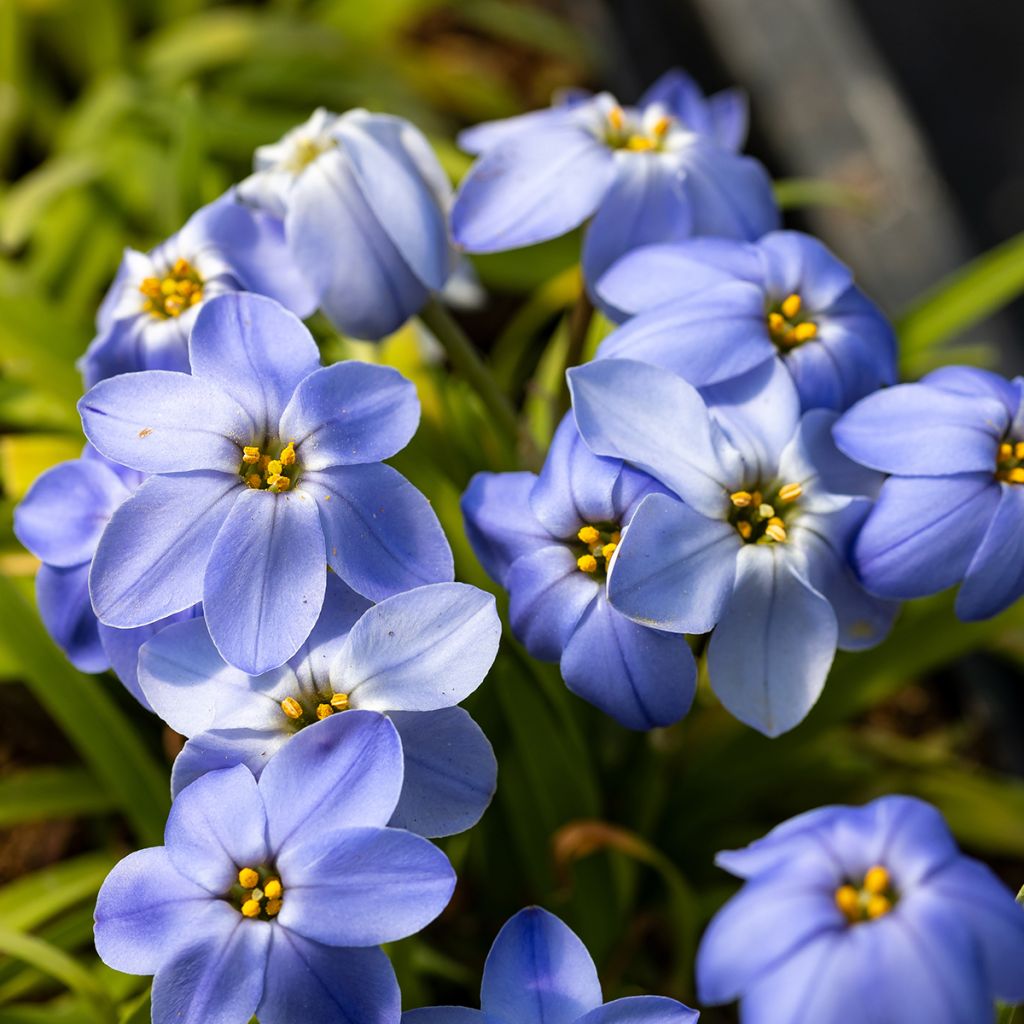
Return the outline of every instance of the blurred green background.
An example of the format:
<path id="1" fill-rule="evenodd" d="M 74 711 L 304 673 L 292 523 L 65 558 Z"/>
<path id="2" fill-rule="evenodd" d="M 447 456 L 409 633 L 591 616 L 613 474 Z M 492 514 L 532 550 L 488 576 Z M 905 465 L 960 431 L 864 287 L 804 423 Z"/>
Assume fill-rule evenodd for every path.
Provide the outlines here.
<path id="1" fill-rule="evenodd" d="M 560 86 L 638 88 L 664 68 L 624 70 L 614 41 L 616 5 L 495 0 L 331 0 L 241 5 L 131 0 L 0 0 L 0 770 L 0 1024 L 148 1021 L 147 980 L 116 975 L 100 964 L 91 948 L 92 903 L 107 869 L 128 850 L 161 842 L 169 765 L 181 741 L 135 705 L 114 679 L 76 674 L 46 636 L 32 602 L 33 562 L 10 534 L 11 509 L 41 470 L 80 451 L 76 360 L 91 339 L 94 312 L 126 245 L 148 249 L 246 173 L 254 146 L 274 140 L 319 104 L 340 111 L 357 104 L 410 117 L 429 134 L 454 180 L 468 165 L 452 141 L 461 126 L 541 105 Z M 748 841 L 792 814 L 829 802 L 859 802 L 886 792 L 911 792 L 939 804 L 967 849 L 991 863 L 1015 889 L 1024 879 L 1023 608 L 978 625 L 956 624 L 947 596 L 908 606 L 893 637 L 875 652 L 838 658 L 824 697 L 807 721 L 781 740 L 768 741 L 732 720 L 703 689 L 693 713 L 678 726 L 646 735 L 628 733 L 568 693 L 552 667 L 535 663 L 509 638 L 488 682 L 466 703 L 495 745 L 500 767 L 498 797 L 478 828 L 444 842 L 461 880 L 450 909 L 421 935 L 390 948 L 408 1008 L 438 1001 L 475 1005 L 483 956 L 504 919 L 525 904 L 537 902 L 566 918 L 593 951 L 609 998 L 648 990 L 693 1001 L 692 962 L 699 931 L 733 886 L 711 863 L 715 850 Z M 491 297 L 486 307 L 462 318 L 542 447 L 555 421 L 568 346 L 567 315 L 579 290 L 576 237 L 476 262 Z M 415 379 L 425 410 L 420 435 L 395 464 L 431 497 L 452 539 L 460 578 L 490 588 L 464 538 L 456 502 L 473 471 L 516 467 L 485 409 L 413 324 L 379 347 L 347 342 L 314 322 L 326 358 L 379 358 Z M 1024 240 L 1012 239 L 911 302 L 895 305 L 908 377 L 948 360 L 994 361 L 986 318 L 1017 296 L 1024 284 Z M 899 197 L 840 178 L 809 180 L 804 168 L 789 166 L 778 191 L 792 226 L 841 224 L 848 237 L 878 233 Z M 712 34 L 692 36 L 677 58 L 722 85 L 728 54 L 709 50 Z M 755 91 L 755 149 L 771 163 L 770 125 L 758 122 Z M 731 1011 L 707 1012 L 705 1021 L 732 1021 Z M 647 26 L 657 34 L 659 4 L 652 4 Z"/>

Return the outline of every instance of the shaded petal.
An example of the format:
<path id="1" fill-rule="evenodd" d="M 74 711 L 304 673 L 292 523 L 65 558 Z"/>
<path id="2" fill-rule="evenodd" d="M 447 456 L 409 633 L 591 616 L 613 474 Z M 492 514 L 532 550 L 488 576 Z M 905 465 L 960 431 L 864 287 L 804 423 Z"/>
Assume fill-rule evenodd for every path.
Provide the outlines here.
<path id="1" fill-rule="evenodd" d="M 315 497 L 326 539 L 328 565 L 355 591 L 374 601 L 426 584 L 452 581 L 454 574 L 452 555 L 446 536 L 428 500 L 396 470 L 382 463 L 353 466 L 336 466 L 303 475 L 300 487 Z"/>
<path id="2" fill-rule="evenodd" d="M 488 1016 L 481 1011 L 464 1007 L 444 1006 L 419 1008 L 403 1013 L 401 1019 L 401 1024 L 501 1024 L 494 1018 Z"/>
<path id="3" fill-rule="evenodd" d="M 225 660 L 253 676 L 280 666 L 301 647 L 320 615 L 326 588 L 326 560 L 323 533 L 314 499 L 301 489 L 282 494 L 246 489 L 240 493 L 213 545 L 203 583 L 204 614 L 211 637 Z"/>
<path id="4" fill-rule="evenodd" d="M 775 231 L 757 240 L 757 248 L 762 258 L 766 291 L 775 299 L 782 300 L 794 293 L 800 295 L 803 308 L 810 314 L 822 312 L 842 296 L 853 283 L 853 272 L 835 256 L 823 243 L 813 236 L 798 231 Z"/>
<path id="5" fill-rule="evenodd" d="M 297 317 L 273 300 L 257 294 L 233 293 L 219 296 L 204 304 L 198 315 L 190 337 L 189 349 L 193 375 L 214 384 L 249 412 L 260 433 L 274 434 L 282 412 L 302 380 L 319 367 L 319 351 L 310 333 Z M 235 469 L 240 463 L 240 457 L 235 453 Z"/>
<path id="6" fill-rule="evenodd" d="M 621 459 L 650 474 L 703 514 L 721 514 L 726 501 L 728 473 L 718 452 L 721 445 L 704 402 L 696 390 L 683 379 L 653 366 L 629 360 L 611 359 L 596 361 L 567 371 L 577 425 L 587 445 L 597 454 Z"/>
<path id="7" fill-rule="evenodd" d="M 157 847 L 134 852 L 120 861 L 106 878 L 97 897 L 94 935 L 97 952 L 107 965 L 125 973 L 145 975 L 154 974 L 173 952 L 175 945 L 195 929 L 202 929 L 206 915 L 217 916 L 219 900 L 212 898 L 209 892 L 178 872 L 171 863 L 165 848 Z"/>
<path id="8" fill-rule="evenodd" d="M 708 671 L 713 690 L 728 710 L 742 721 L 769 736 L 781 735 L 802 721 L 821 694 L 835 653 L 838 629 L 835 615 L 827 600 L 796 574 L 784 556 L 772 547 L 746 544 L 736 560 L 736 586 L 708 646 Z"/>
<path id="9" fill-rule="evenodd" d="M 424 838 L 395 828 L 347 828 L 331 832 L 316 831 L 301 842 L 291 842 L 277 860 L 286 889 L 284 904 L 277 919 L 282 926 L 305 937 L 334 946 L 373 946 L 401 939 L 422 929 L 441 913 L 449 901 L 455 886 L 455 873 L 443 852 Z"/>
<path id="10" fill-rule="evenodd" d="M 294 1024 L 299 1021 L 315 1024 L 395 1024 L 401 1012 L 401 996 L 396 977 L 386 954 L 380 949 L 335 948 L 308 940 L 283 928 L 273 929 L 263 997 L 257 1012 L 261 1024 Z"/>
<path id="11" fill-rule="evenodd" d="M 1001 500 L 1001 488 L 990 472 L 941 477 L 889 477 L 882 486 L 878 500 L 856 540 L 853 551 L 854 563 L 867 590 L 884 597 L 906 599 L 934 594 L 962 580 L 984 538 Z"/>
<path id="12" fill-rule="evenodd" d="M 679 68 L 671 68 L 658 77 L 645 91 L 638 102 L 638 106 L 642 109 L 654 104 L 662 104 L 673 117 L 682 121 L 687 129 L 694 132 L 707 133 L 710 128 L 710 120 L 705 97 L 701 88 L 691 76 Z"/>
<path id="13" fill-rule="evenodd" d="M 579 1019 L 578 1024 L 695 1024 L 699 1016 L 697 1012 L 673 999 L 651 995 L 642 995 L 617 999 L 591 1011 Z"/>
<path id="14" fill-rule="evenodd" d="M 497 583 L 504 585 L 510 565 L 519 557 L 551 543 L 552 537 L 536 519 L 530 508 L 529 497 L 538 476 L 530 472 L 498 473 L 481 472 L 474 475 L 462 497 L 460 503 L 467 535 L 474 552 L 487 574 Z"/>
<path id="15" fill-rule="evenodd" d="M 165 845 L 171 862 L 179 873 L 206 889 L 215 897 L 221 897 L 237 884 L 239 870 L 244 867 L 257 867 L 266 862 L 271 851 L 267 844 L 267 817 L 262 796 L 252 775 L 244 766 L 235 767 L 207 774 L 182 791 L 171 807 L 165 830 Z"/>
<path id="16" fill-rule="evenodd" d="M 956 599 L 957 616 L 966 621 L 986 619 L 1002 611 L 1024 594 L 1024 531 L 1020 528 L 1024 520 L 1024 491 L 1017 484 L 1000 484 L 1000 499 L 982 540 L 968 566 L 964 580 Z"/>
<path id="17" fill-rule="evenodd" d="M 971 366 L 942 366 L 921 378 L 921 384 L 962 395 L 990 398 L 1004 405 L 1011 417 L 1016 415 L 1020 400 L 1020 395 L 1014 383 L 994 372 Z"/>
<path id="18" fill-rule="evenodd" d="M 615 177 L 615 162 L 611 151 L 584 128 L 570 124 L 553 124 L 528 133 L 517 134 L 486 150 L 463 180 L 450 215 L 455 241 L 469 252 L 495 252 L 526 246 L 562 235 L 581 224 L 598 206 Z"/>
<path id="19" fill-rule="evenodd" d="M 458 132 L 457 141 L 459 148 L 468 153 L 478 155 L 522 131 L 564 124 L 571 118 L 567 117 L 569 107 L 577 104 L 561 103 L 556 102 L 553 106 L 505 118 L 483 122 Z M 582 102 L 590 100 L 588 95 Z"/>
<path id="20" fill-rule="evenodd" d="M 402 785 L 402 748 L 395 728 L 386 717 L 372 712 L 350 711 L 330 717 L 297 733 L 267 765 L 258 784 L 268 810 L 268 833 L 271 849 L 279 855 L 291 847 L 330 831 L 354 827 L 386 825 L 397 805 Z"/>
<path id="21" fill-rule="evenodd" d="M 202 732 L 189 739 L 175 759 L 172 767 L 171 782 L 172 797 L 176 798 L 181 791 L 209 773 L 242 765 L 258 779 L 269 760 L 287 743 L 291 733 L 278 728 L 231 728 Z"/>
<path id="22" fill-rule="evenodd" d="M 494 596 L 461 582 L 424 586 L 386 599 L 368 610 L 353 627 L 329 671 L 334 689 L 349 694 L 351 707 L 377 711 L 431 711 L 456 705 L 479 686 L 496 657 L 501 630 Z"/>
<path id="23" fill-rule="evenodd" d="M 691 706 L 696 687 L 696 666 L 690 649 L 681 637 L 639 626 L 614 610 L 603 592 L 599 592 L 578 623 L 563 653 L 560 664 L 562 676 L 570 690 L 612 716 L 627 728 L 643 730 L 670 725 L 682 718 Z"/>
<path id="24" fill-rule="evenodd" d="M 182 373 L 154 370 L 121 375 L 98 383 L 77 403 L 85 434 L 102 454 L 131 468 L 154 473 L 196 470 L 216 470 L 237 476 L 243 446 L 251 443 L 256 427 L 251 416 L 237 402 L 213 383 Z"/>
<path id="25" fill-rule="evenodd" d="M 579 1017 L 602 1003 L 601 987 L 591 957 L 580 939 L 557 917 L 538 907 L 530 907 L 514 915 L 501 929 L 486 959 L 481 990 L 481 1008 L 487 1015 L 516 1024 L 573 1024 Z"/>
<path id="26" fill-rule="evenodd" d="M 394 712 L 390 717 L 402 741 L 405 771 L 401 797 L 388 826 L 408 830 L 429 838 L 452 835 L 462 832 L 476 824 L 490 803 L 496 788 L 497 764 L 492 748 L 484 733 L 464 709 L 457 707 L 427 712 Z"/>
<path id="27" fill-rule="evenodd" d="M 215 539 L 243 488 L 238 476 L 208 471 L 150 478 L 116 510 L 102 536 L 92 564 L 90 583 L 93 605 L 99 620 L 117 629 L 145 625 L 192 606 L 202 599 L 202 579 Z"/>
<path id="28" fill-rule="evenodd" d="M 613 607 L 638 623 L 676 633 L 705 633 L 716 625 L 734 589 L 737 554 L 745 545 L 729 522 L 704 516 L 668 495 L 652 494 L 638 507 L 615 553 L 608 582 L 608 595 Z"/>
<path id="29" fill-rule="evenodd" d="M 280 438 L 297 444 L 299 462 L 304 470 L 320 470 L 334 466 L 377 462 L 392 456 L 405 447 L 414 434 L 419 423 L 420 407 L 414 384 L 393 368 L 354 361 L 344 361 L 315 371 L 299 384 L 281 418 Z"/>
<path id="30" fill-rule="evenodd" d="M 729 150 L 736 151 L 741 149 L 747 137 L 749 121 L 749 101 L 746 92 L 740 89 L 734 88 L 720 91 L 707 99 L 713 125 L 713 135 L 718 144 Z"/>
<path id="31" fill-rule="evenodd" d="M 49 634 L 75 667 L 83 672 L 98 673 L 108 668 L 110 663 L 99 633 L 100 626 L 92 607 L 89 590 L 90 565 L 86 563 L 72 568 L 55 568 L 44 564 L 38 569 L 35 582 L 36 601 L 40 616 Z"/>
<path id="32" fill-rule="evenodd" d="M 840 363 L 833 346 L 827 343 L 823 332 L 819 337 L 784 354 L 782 360 L 793 379 L 798 390 L 803 408 L 808 409 L 820 408 L 841 411 L 846 407 L 845 397 L 848 380 L 848 368 Z"/>
<path id="33" fill-rule="evenodd" d="M 839 419 L 834 428 L 834 438 L 840 450 L 857 461 L 883 472 L 917 476 L 944 476 L 955 473 L 994 471 L 999 443 L 1009 423 L 1009 413 L 1001 404 L 980 396 L 957 394 L 921 384 L 903 384 L 877 392 L 859 402 Z"/>

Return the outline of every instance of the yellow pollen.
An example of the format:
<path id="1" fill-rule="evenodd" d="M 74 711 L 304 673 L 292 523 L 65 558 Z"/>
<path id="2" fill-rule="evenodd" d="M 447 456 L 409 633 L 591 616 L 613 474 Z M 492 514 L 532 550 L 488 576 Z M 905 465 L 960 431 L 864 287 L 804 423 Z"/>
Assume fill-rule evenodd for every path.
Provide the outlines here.
<path id="1" fill-rule="evenodd" d="M 260 914 L 261 906 L 259 902 L 250 898 L 241 906 L 241 913 L 248 918 L 255 918 Z"/>
<path id="2" fill-rule="evenodd" d="M 600 538 L 600 534 L 598 530 L 592 526 L 588 525 L 583 527 L 579 530 L 577 535 L 579 540 L 585 544 L 590 545 L 597 543 Z"/>
<path id="3" fill-rule="evenodd" d="M 784 526 L 778 521 L 771 521 L 765 529 L 765 534 L 773 540 L 780 543 L 784 543 L 787 539 L 787 534 Z"/>
<path id="4" fill-rule="evenodd" d="M 657 147 L 657 143 L 652 139 L 645 136 L 637 135 L 633 135 L 627 140 L 626 148 L 631 151 L 640 152 L 650 151 Z"/>
<path id="5" fill-rule="evenodd" d="M 289 442 L 282 451 L 280 455 L 280 461 L 283 466 L 290 466 L 294 464 L 296 460 L 296 455 L 294 446 L 294 442 Z"/>
<path id="6" fill-rule="evenodd" d="M 243 888 L 252 889 L 258 885 L 259 881 L 259 875 L 254 869 L 248 868 L 242 868 L 238 874 L 238 879 L 239 883 Z"/>
<path id="7" fill-rule="evenodd" d="M 162 294 L 168 296 L 174 294 L 177 290 L 177 282 L 171 278 L 166 278 L 161 283 L 160 288 Z"/>
<path id="8" fill-rule="evenodd" d="M 330 702 L 331 707 L 338 711 L 343 711 L 348 709 L 349 705 L 349 698 L 347 693 L 332 693 L 332 696 Z"/>
<path id="9" fill-rule="evenodd" d="M 772 333 L 777 334 L 782 332 L 785 327 L 785 321 L 782 315 L 776 312 L 771 312 L 768 316 L 769 329 Z"/>
<path id="10" fill-rule="evenodd" d="M 203 281 L 196 269 L 186 259 L 178 259 L 164 277 L 151 276 L 143 279 L 138 286 L 140 292 L 147 300 L 143 305 L 143 310 L 158 319 L 176 318 L 186 309 L 202 300 L 203 292 Z"/>
<path id="11" fill-rule="evenodd" d="M 835 891 L 835 902 L 837 907 L 851 922 L 857 920 L 860 915 L 860 899 L 858 891 L 851 885 L 844 885 Z"/>
<path id="12" fill-rule="evenodd" d="M 1006 461 L 1012 458 L 1014 453 L 1014 446 L 1005 442 L 1000 445 L 998 455 L 999 461 Z"/>
<path id="13" fill-rule="evenodd" d="M 577 558 L 577 565 L 579 570 L 588 574 L 596 572 L 598 563 L 596 559 L 593 555 L 587 554 Z"/>
<path id="14" fill-rule="evenodd" d="M 1020 460 L 1024 459 L 1024 442 L 1017 442 L 1014 447 L 1014 457 Z"/>
<path id="15" fill-rule="evenodd" d="M 139 287 L 140 292 L 150 298 L 159 298 L 162 293 L 160 279 L 153 277 L 144 278 Z"/>
<path id="16" fill-rule="evenodd" d="M 794 341 L 802 343 L 812 339 L 817 335 L 817 326 L 812 322 L 805 322 L 796 325 L 791 332 Z"/>
<path id="17" fill-rule="evenodd" d="M 879 866 L 874 866 L 866 873 L 863 885 L 864 889 L 869 893 L 876 895 L 880 895 L 885 893 L 889 889 L 891 881 L 889 873 L 886 868 Z"/>
<path id="18" fill-rule="evenodd" d="M 269 917 L 274 917 L 279 913 L 283 905 L 283 901 L 280 899 L 268 899 L 266 905 L 266 912 Z"/>
<path id="19" fill-rule="evenodd" d="M 742 520 L 736 524 L 737 530 L 743 539 L 749 539 L 752 534 L 752 527 L 750 523 Z"/>
<path id="20" fill-rule="evenodd" d="M 784 485 L 779 491 L 778 494 L 779 499 L 784 502 L 791 502 L 800 498 L 802 494 L 802 487 L 800 483 L 792 483 Z"/>
<path id="21" fill-rule="evenodd" d="M 1009 481 L 1016 484 L 1024 483 L 1024 468 L 1018 467 L 1009 471 L 1008 476 Z"/>
<path id="22" fill-rule="evenodd" d="M 289 696 L 282 700 L 280 704 L 282 710 L 286 716 L 294 720 L 301 718 L 303 714 L 302 708 L 298 701 L 294 698 Z"/>
<path id="23" fill-rule="evenodd" d="M 672 122 L 672 118 L 668 116 L 663 115 L 654 123 L 652 130 L 655 135 L 661 137 L 666 134 Z"/>
<path id="24" fill-rule="evenodd" d="M 750 506 L 753 501 L 753 497 L 748 491 L 738 491 L 730 494 L 730 499 L 734 506 L 741 508 Z"/>
<path id="25" fill-rule="evenodd" d="M 283 467 L 281 460 L 270 460 L 267 466 L 267 477 L 280 475 Z"/>
<path id="26" fill-rule="evenodd" d="M 892 903 L 888 898 L 882 895 L 872 895 L 868 900 L 866 907 L 866 913 L 868 918 L 872 920 L 882 917 L 889 913 L 892 908 Z"/>
<path id="27" fill-rule="evenodd" d="M 799 294 L 793 293 L 788 296 L 780 305 L 781 312 L 786 319 L 791 319 L 799 313 L 802 307 L 802 300 Z"/>
<path id="28" fill-rule="evenodd" d="M 765 503 L 761 503 L 758 508 L 758 513 L 762 518 L 769 519 L 775 515 L 775 509 L 771 504 Z"/>
<path id="29" fill-rule="evenodd" d="M 617 544 L 613 542 L 609 542 L 602 547 L 601 550 L 602 555 L 606 560 L 610 559 L 617 547 Z"/>
<path id="30" fill-rule="evenodd" d="M 245 446 L 243 449 L 243 462 L 249 464 L 254 464 L 258 462 L 261 456 L 259 448 L 255 446 Z"/>
<path id="31" fill-rule="evenodd" d="M 291 484 L 290 478 L 280 475 L 268 475 L 267 480 L 268 488 L 277 492 L 282 492 L 288 490 Z"/>
<path id="32" fill-rule="evenodd" d="M 621 131 L 624 124 L 624 113 L 620 107 L 616 106 L 610 109 L 607 115 L 607 119 L 615 131 Z"/>
<path id="33" fill-rule="evenodd" d="M 260 489 L 262 485 L 263 481 L 261 477 L 258 473 L 251 473 L 246 479 L 246 485 L 253 489 Z"/>
<path id="34" fill-rule="evenodd" d="M 282 896 L 283 888 L 279 879 L 269 879 L 264 888 L 264 895 L 269 899 L 278 899 Z"/>
<path id="35" fill-rule="evenodd" d="M 330 704 L 326 703 L 319 703 L 316 708 L 316 715 L 318 720 L 322 720 L 332 715 L 334 711 Z"/>

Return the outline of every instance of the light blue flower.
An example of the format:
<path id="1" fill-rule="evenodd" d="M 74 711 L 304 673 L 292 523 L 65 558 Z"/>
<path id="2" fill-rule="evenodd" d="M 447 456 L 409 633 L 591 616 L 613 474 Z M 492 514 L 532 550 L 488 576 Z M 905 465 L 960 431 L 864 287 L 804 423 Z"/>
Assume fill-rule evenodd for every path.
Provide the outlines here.
<path id="1" fill-rule="evenodd" d="M 882 1024 L 991 1024 L 995 1019 L 994 1001 L 1024 1002 L 1024 911 L 986 865 L 961 854 L 937 809 L 910 797 L 890 796 L 861 807 L 826 807 L 798 816 L 742 850 L 719 853 L 717 864 L 746 881 L 741 891 L 716 915 L 704 937 L 696 963 L 700 999 L 713 1005 L 740 999 L 742 1024 L 844 1024 L 852 1020 Z"/>
<path id="2" fill-rule="evenodd" d="M 698 234 L 753 240 L 777 227 L 780 220 L 767 173 L 756 160 L 736 154 L 746 130 L 745 109 L 735 93 L 721 94 L 705 102 L 694 84 L 680 72 L 671 72 L 653 85 L 635 107 L 623 107 L 607 93 L 472 129 L 459 137 L 463 148 L 481 155 L 459 189 L 451 215 L 455 241 L 469 252 L 495 252 L 533 244 L 562 235 L 592 217 L 584 243 L 582 259 L 585 276 L 591 286 L 621 255 L 645 244 L 680 241 Z"/>
<path id="3" fill-rule="evenodd" d="M 479 559 L 491 577 L 509 591 L 511 628 L 535 658 L 558 662 L 568 688 L 632 729 L 646 729 L 671 724 L 687 714 L 696 687 L 696 667 L 689 648 L 681 637 L 638 625 L 613 609 L 607 598 L 606 569 L 622 530 L 627 526 L 635 509 L 648 494 L 663 489 L 647 475 L 624 466 L 621 461 L 596 457 L 582 442 L 570 415 L 558 427 L 541 473 L 480 473 L 474 477 L 461 501 L 468 535 Z"/>
<path id="4" fill-rule="evenodd" d="M 487 957 L 481 988 L 481 1010 L 450 1006 L 423 1008 L 410 1011 L 402 1015 L 402 1024 L 695 1024 L 699 1013 L 673 999 L 656 996 L 631 996 L 604 1003 L 601 987 L 593 961 L 580 939 L 557 917 L 537 906 L 518 911 L 501 929 Z"/>
<path id="5" fill-rule="evenodd" d="M 855 564 L 867 589 L 887 597 L 912 598 L 936 593 L 961 582 L 955 610 L 963 620 L 985 619 L 998 613 L 1024 595 L 1024 396 L 1024 378 L 1009 381 L 993 373 L 969 367 L 950 366 L 934 371 L 916 384 L 899 385 L 865 398 L 835 424 L 836 443 L 847 455 L 865 465 L 892 474 L 883 485 L 877 503 L 858 538 L 854 551 Z"/>
<path id="6" fill-rule="evenodd" d="M 460 583 L 426 585 L 372 605 L 331 574 L 320 620 L 299 651 L 282 667 L 254 678 L 226 664 L 214 646 L 202 618 L 172 626 L 144 645 L 139 656 L 139 681 L 153 709 L 178 733 L 190 738 L 174 763 L 172 790 L 176 793 L 209 771 L 244 763 L 258 779 L 269 759 L 303 729 L 346 711 L 362 709 L 388 713 L 399 733 L 406 756 L 403 793 L 390 824 L 431 836 L 451 835 L 474 825 L 495 793 L 496 762 L 486 737 L 468 714 L 456 705 L 479 686 L 497 654 L 501 627 L 492 595 Z"/>
<path id="7" fill-rule="evenodd" d="M 859 584 L 848 561 L 849 546 L 868 513 L 879 478 L 841 456 L 830 439 L 834 413 L 818 409 L 800 416 L 799 399 L 791 377 L 778 361 L 770 361 L 743 377 L 704 389 L 704 398 L 681 377 L 649 364 L 608 358 L 568 371 L 575 415 L 582 437 L 596 454 L 619 459 L 653 477 L 668 493 L 651 494 L 640 503 L 613 557 L 607 589 L 613 607 L 641 624 L 670 632 L 700 634 L 713 630 L 706 652 L 710 684 L 724 705 L 739 719 L 773 737 L 792 728 L 805 717 L 821 693 L 837 647 L 854 651 L 879 643 L 891 625 L 896 605 L 870 597 Z"/>
<path id="8" fill-rule="evenodd" d="M 254 173 L 238 186 L 243 201 L 281 220 L 292 258 L 314 290 L 321 309 L 341 331 L 359 338 L 377 339 L 396 330 L 426 304 L 431 292 L 441 292 L 456 269 L 456 255 L 449 241 L 447 218 L 452 189 L 427 140 L 417 128 L 401 118 L 354 109 L 340 116 L 319 108 L 306 123 L 291 130 L 276 144 L 259 147 L 254 158 Z"/>
<path id="9" fill-rule="evenodd" d="M 797 232 L 774 232 L 754 243 L 702 238 L 675 245 L 649 246 L 625 255 L 597 284 L 596 291 L 607 311 L 618 321 L 639 313 L 603 342 L 598 356 L 629 358 L 652 363 L 673 370 L 699 388 L 744 374 L 769 359 L 780 358 L 796 382 L 804 411 L 819 407 L 842 411 L 859 399 L 896 379 L 896 345 L 893 331 L 883 315 L 854 284 L 852 274 L 817 239 Z"/>
<path id="10" fill-rule="evenodd" d="M 234 191 L 229 192 L 195 213 L 180 231 L 147 254 L 129 248 L 97 315 L 97 334 L 79 363 L 87 388 L 117 374 L 153 369 L 188 371 L 188 336 L 203 303 L 221 294 L 247 290 L 269 296 L 304 318 L 316 307 L 316 296 L 289 256 L 281 224 L 276 219 L 238 204 Z"/>
<path id="11" fill-rule="evenodd" d="M 152 476 L 114 512 L 100 539 L 89 580 L 93 604 L 101 622 L 120 628 L 144 625 L 202 601 L 207 626 L 225 661 L 255 676 L 285 663 L 309 636 L 323 605 L 328 566 L 361 595 L 375 601 L 418 585 L 453 579 L 452 553 L 427 499 L 382 461 L 405 447 L 417 427 L 420 409 L 413 385 L 392 368 L 345 361 L 321 369 L 316 344 L 301 322 L 269 298 L 243 293 L 212 299 L 199 314 L 190 339 L 191 375 L 157 370 L 123 375 L 97 384 L 79 403 L 86 435 L 105 456 Z"/>
<path id="12" fill-rule="evenodd" d="M 402 750 L 395 728 L 380 714 L 358 711 L 335 717 L 298 736 L 271 761 L 258 782 L 244 766 L 209 773 L 178 794 L 168 818 L 164 846 L 134 852 L 115 867 L 99 891 L 94 939 L 99 955 L 108 966 L 130 974 L 153 975 L 152 1010 L 153 1024 L 247 1024 L 255 1014 L 263 1024 L 352 1024 L 395 1024 L 400 1015 L 400 994 L 389 960 L 377 946 L 415 933 L 436 917 L 449 902 L 456 879 L 442 852 L 420 836 L 388 827 L 402 787 Z"/>

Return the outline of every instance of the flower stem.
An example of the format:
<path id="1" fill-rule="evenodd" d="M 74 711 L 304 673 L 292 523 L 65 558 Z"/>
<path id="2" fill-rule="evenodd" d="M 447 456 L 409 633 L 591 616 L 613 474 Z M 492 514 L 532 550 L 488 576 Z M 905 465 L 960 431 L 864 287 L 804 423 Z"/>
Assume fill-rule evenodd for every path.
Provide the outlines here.
<path id="1" fill-rule="evenodd" d="M 594 310 L 585 286 L 581 280 L 580 289 L 576 301 L 568 315 L 568 328 L 569 340 L 566 352 L 565 369 L 568 370 L 581 362 Z M 568 388 L 564 378 L 555 400 L 555 423 L 557 424 L 570 406 Z"/>

